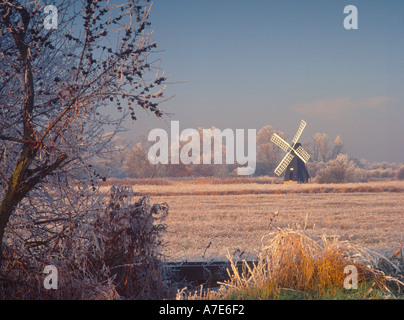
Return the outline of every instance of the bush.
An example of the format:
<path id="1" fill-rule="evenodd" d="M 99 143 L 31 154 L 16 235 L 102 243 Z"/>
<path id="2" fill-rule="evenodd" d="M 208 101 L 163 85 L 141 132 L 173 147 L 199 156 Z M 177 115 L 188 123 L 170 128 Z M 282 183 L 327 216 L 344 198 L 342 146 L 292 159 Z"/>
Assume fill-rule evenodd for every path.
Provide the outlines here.
<path id="1" fill-rule="evenodd" d="M 17 212 L 14 220 L 10 221 L 8 241 L 5 246 L 0 282 L 0 299 L 62 299 L 66 300 L 81 299 L 159 299 L 165 293 L 161 252 L 162 244 L 162 233 L 167 229 L 163 223 L 168 213 L 168 204 L 150 204 L 149 197 L 143 197 L 133 204 L 130 189 L 114 185 L 107 195 L 84 188 L 75 193 L 74 190 L 60 198 L 60 207 L 55 207 L 55 197 L 48 203 L 53 206 L 48 209 L 46 199 L 42 198 L 42 211 L 53 210 L 53 219 L 47 214 L 46 218 L 28 206 Z M 45 276 L 42 271 L 46 265 L 54 265 L 58 271 L 58 290 L 44 290 L 43 281 Z M 65 205 L 70 201 L 70 206 Z"/>
<path id="2" fill-rule="evenodd" d="M 397 179 L 402 180 L 404 180 L 404 166 L 401 166 L 397 173 Z"/>
<path id="3" fill-rule="evenodd" d="M 355 164 L 351 161 L 349 161 L 347 155 L 339 154 L 336 159 L 331 160 L 326 163 L 325 167 L 317 172 L 316 178 L 316 182 L 321 183 L 340 183 L 351 182 L 355 181 L 356 175 Z"/>
<path id="4" fill-rule="evenodd" d="M 89 254 L 86 258 L 100 278 L 100 283 L 113 278 L 113 284 L 117 292 L 123 297 L 133 299 L 160 298 L 163 291 L 162 264 L 160 250 L 163 244 L 161 237 L 166 228 L 163 223 L 168 213 L 168 204 L 155 204 L 151 205 L 148 197 L 143 197 L 134 204 L 125 204 L 129 196 L 125 189 L 113 187 L 110 193 L 110 203 L 103 215 L 98 216 L 93 225 L 95 230 L 88 249 Z M 108 272 L 104 272 L 106 268 Z"/>

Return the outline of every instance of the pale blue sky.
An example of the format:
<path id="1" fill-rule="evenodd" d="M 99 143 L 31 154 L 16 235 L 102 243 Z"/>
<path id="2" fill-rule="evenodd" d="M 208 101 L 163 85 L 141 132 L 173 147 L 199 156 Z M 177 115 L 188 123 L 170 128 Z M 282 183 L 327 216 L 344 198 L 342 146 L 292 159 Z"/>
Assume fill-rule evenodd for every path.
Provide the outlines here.
<path id="1" fill-rule="evenodd" d="M 166 94 L 175 97 L 163 105 L 164 110 L 175 114 L 166 120 L 180 120 L 180 129 L 203 127 L 259 129 L 268 124 L 285 132 L 289 138 L 293 137 L 302 118 L 308 123 L 300 141 L 309 141 L 316 132 L 326 132 L 332 142 L 337 134 L 341 134 L 348 156 L 376 161 L 404 162 L 403 132 L 404 106 L 404 1 L 380 0 L 353 1 L 331 0 L 304 1 L 266 0 L 257 1 L 237 0 L 155 0 L 151 13 L 151 22 L 155 29 L 154 38 L 162 51 L 155 56 L 161 58 L 164 69 L 175 76 L 170 80 L 188 82 L 168 86 Z M 128 124 L 130 136 L 146 128 L 167 128 L 166 124 L 139 111 L 139 121 L 134 124 Z M 359 30 L 344 30 L 344 7 L 351 4 L 357 6 L 359 14 Z"/>

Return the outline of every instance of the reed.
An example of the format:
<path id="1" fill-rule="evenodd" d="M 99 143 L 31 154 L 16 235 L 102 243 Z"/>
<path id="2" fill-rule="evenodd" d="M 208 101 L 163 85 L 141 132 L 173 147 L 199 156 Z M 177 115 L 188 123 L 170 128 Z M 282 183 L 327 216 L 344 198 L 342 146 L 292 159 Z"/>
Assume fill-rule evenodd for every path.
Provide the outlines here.
<path id="1" fill-rule="evenodd" d="M 398 265 L 379 255 L 346 242 L 341 242 L 334 239 L 331 240 L 324 236 L 319 240 L 315 240 L 307 236 L 303 232 L 292 230 L 281 230 L 277 232 L 265 235 L 262 239 L 262 244 L 258 261 L 251 269 L 244 260 L 243 269 L 240 273 L 236 267 L 236 263 L 230 255 L 227 255 L 232 267 L 228 271 L 231 280 L 221 283 L 219 291 L 206 290 L 192 293 L 187 296 L 181 291 L 176 298 L 197 299 L 277 299 L 292 298 L 315 299 L 331 299 L 340 298 L 344 299 L 394 297 L 403 293 L 404 283 L 398 279 L 388 275 L 378 267 L 382 260 L 384 266 L 397 271 Z M 359 290 L 344 289 L 344 281 L 347 276 L 344 272 L 345 266 L 356 266 L 358 273 L 358 282 Z"/>

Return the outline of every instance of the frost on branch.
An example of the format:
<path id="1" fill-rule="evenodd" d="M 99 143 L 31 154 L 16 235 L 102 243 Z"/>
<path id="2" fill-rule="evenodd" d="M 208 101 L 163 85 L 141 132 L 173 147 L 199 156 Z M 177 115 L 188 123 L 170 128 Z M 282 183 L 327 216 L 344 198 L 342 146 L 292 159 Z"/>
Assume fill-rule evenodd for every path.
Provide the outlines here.
<path id="1" fill-rule="evenodd" d="M 7 224 L 14 219 L 15 212 L 23 200 L 51 175 L 69 174 L 70 168 L 87 166 L 94 157 L 105 156 L 110 149 L 104 147 L 112 138 L 98 133 L 107 127 L 115 134 L 122 130 L 122 122 L 127 115 L 137 120 L 136 110 L 143 109 L 159 118 L 163 116 L 162 105 L 167 77 L 160 67 L 160 60 L 153 57 L 157 46 L 149 20 L 151 5 L 149 1 L 135 0 L 125 3 L 112 3 L 108 1 L 55 1 L 59 16 L 57 29 L 47 30 L 43 28 L 43 3 L 36 1 L 26 3 L 16 0 L 0 1 L 0 209 L 0 252 Z M 123 112 L 116 117 L 109 111 L 111 107 Z"/>
<path id="2" fill-rule="evenodd" d="M 98 192 L 96 186 L 98 174 L 93 166 L 94 160 L 113 156 L 113 140 L 122 129 L 122 123 L 126 115 L 136 120 L 135 110 L 141 109 L 160 117 L 164 114 L 160 108 L 164 100 L 165 85 L 168 78 L 160 67 L 160 60 L 153 57 L 157 46 L 149 20 L 151 5 L 148 0 L 135 0 L 124 3 L 94 0 L 78 1 L 71 0 L 55 1 L 59 16 L 57 29 L 46 30 L 43 26 L 43 3 L 39 1 L 0 0 L 0 254 L 0 297 L 17 298 L 59 298 L 84 299 L 147 296 L 157 286 L 159 233 L 165 229 L 158 217 L 167 210 L 166 206 L 152 206 L 147 198 L 136 204 L 123 204 L 119 198 L 114 198 L 114 191 L 107 195 Z M 52 291 L 42 289 L 43 272 L 45 265 L 54 265 L 58 268 L 60 290 Z M 110 106 L 122 112 L 120 116 L 113 116 L 109 111 Z M 154 283 L 134 282 L 157 279 Z M 142 243 L 147 247 L 140 249 Z"/>
<path id="3" fill-rule="evenodd" d="M 162 292 L 161 259 L 160 250 L 163 244 L 161 233 L 165 231 L 166 227 L 163 223 L 168 213 L 168 204 L 155 204 L 151 205 L 149 197 L 143 197 L 133 204 L 127 204 L 129 196 L 128 192 L 121 188 L 113 187 L 110 193 L 110 201 L 104 213 L 96 218 L 94 222 L 94 228 L 93 239 L 89 248 L 91 253 L 88 260 L 95 269 L 102 270 L 105 266 L 109 271 L 109 276 L 113 276 L 118 292 L 127 297 L 138 298 L 149 297 Z"/>
<path id="4" fill-rule="evenodd" d="M 5 244 L 4 265 L 0 278 L 0 298 L 37 299 L 147 299 L 160 298 L 165 289 L 162 274 L 162 256 L 160 251 L 163 245 L 162 236 L 166 228 L 164 221 L 168 213 L 168 204 L 151 204 L 149 197 L 144 197 L 132 204 L 131 191 L 120 186 L 113 186 L 108 194 L 104 194 L 85 187 L 78 188 L 62 187 L 50 191 L 46 188 L 37 190 L 42 193 L 42 200 L 36 202 L 40 194 L 35 195 L 30 201 L 26 201 L 16 213 L 16 218 L 8 227 L 8 237 Z M 58 290 L 45 290 L 42 283 L 44 277 L 43 270 L 46 265 L 54 265 L 58 268 L 59 279 Z"/>

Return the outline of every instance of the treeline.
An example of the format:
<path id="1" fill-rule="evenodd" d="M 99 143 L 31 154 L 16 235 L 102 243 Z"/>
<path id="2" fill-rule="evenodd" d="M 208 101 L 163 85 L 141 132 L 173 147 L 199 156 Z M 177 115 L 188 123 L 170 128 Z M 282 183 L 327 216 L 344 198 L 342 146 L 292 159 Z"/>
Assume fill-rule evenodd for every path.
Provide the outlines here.
<path id="1" fill-rule="evenodd" d="M 343 139 L 338 135 L 331 141 L 326 133 L 316 133 L 310 141 L 303 142 L 302 145 L 311 157 L 307 165 L 312 181 L 320 183 L 358 182 L 373 181 L 388 179 L 404 179 L 404 167 L 403 163 L 369 162 L 364 159 L 351 158 L 345 154 Z M 179 164 L 155 165 L 151 164 L 148 158 L 148 151 L 152 144 L 147 139 L 147 135 L 141 135 L 127 147 L 119 146 L 113 155 L 107 155 L 105 159 L 99 160 L 95 164 L 102 176 L 113 178 L 131 178 L 146 179 L 167 177 L 171 178 L 186 177 L 229 177 L 237 175 L 236 170 L 240 165 L 236 164 Z M 269 140 L 275 132 L 284 139 L 288 140 L 284 133 L 267 125 L 257 132 L 257 152 L 256 157 L 257 161 L 254 176 L 263 176 L 276 177 L 274 170 L 285 155 L 283 151 Z M 225 159 L 226 148 L 223 142 L 223 159 Z M 187 143 L 183 142 L 180 148 Z M 197 130 L 202 131 L 203 127 Z M 214 150 L 212 145 L 212 155 Z"/>

